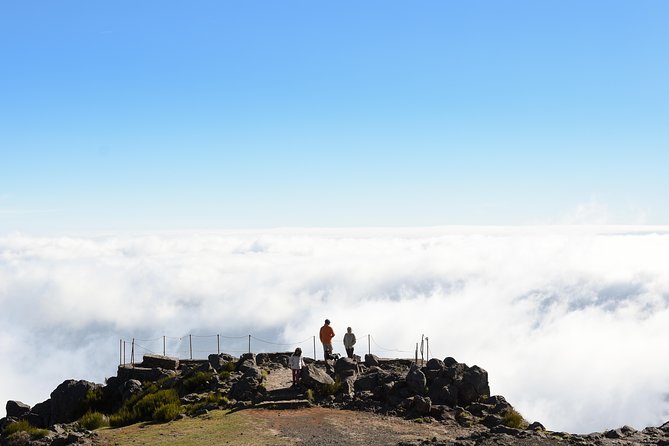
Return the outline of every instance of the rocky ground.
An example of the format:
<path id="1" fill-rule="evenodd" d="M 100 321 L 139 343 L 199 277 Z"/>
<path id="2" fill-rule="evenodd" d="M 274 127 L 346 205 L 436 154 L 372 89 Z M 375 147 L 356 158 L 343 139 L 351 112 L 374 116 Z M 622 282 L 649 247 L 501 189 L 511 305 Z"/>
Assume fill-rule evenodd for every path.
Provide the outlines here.
<path id="1" fill-rule="evenodd" d="M 284 444 L 311 445 L 485 446 L 492 445 L 646 445 L 669 446 L 669 424 L 639 431 L 628 427 L 586 435 L 576 435 L 547 431 L 539 422 L 527 423 L 502 396 L 489 396 L 488 373 L 479 367 L 459 363 L 452 358 L 433 359 L 420 367 L 408 360 L 383 360 L 368 354 L 364 360 L 307 361 L 301 386 L 292 387 L 287 353 L 242 356 L 212 355 L 205 361 L 180 361 L 174 358 L 145 357 L 143 363 L 120 367 L 117 376 L 109 379 L 105 385 L 69 380 L 57 387 L 48 400 L 31 407 L 15 400 L 7 403 L 7 417 L 0 421 L 0 444 L 4 446 L 34 445 L 57 446 L 72 444 L 124 445 L 137 444 L 208 444 L 219 438 L 226 444 L 242 444 L 255 446 Z M 92 412 L 111 421 L 116 428 L 94 432 L 86 430 L 82 415 Z"/>

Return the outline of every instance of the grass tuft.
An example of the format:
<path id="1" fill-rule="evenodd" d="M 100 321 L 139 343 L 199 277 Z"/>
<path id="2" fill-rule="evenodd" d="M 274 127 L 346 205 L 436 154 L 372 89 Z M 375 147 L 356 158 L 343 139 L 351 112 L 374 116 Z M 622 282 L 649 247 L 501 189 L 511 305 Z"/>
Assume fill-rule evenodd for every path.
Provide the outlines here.
<path id="1" fill-rule="evenodd" d="M 510 409 L 503 415 L 503 423 L 505 426 L 517 429 L 525 429 L 528 427 L 528 423 L 519 412 L 514 409 Z"/>
<path id="2" fill-rule="evenodd" d="M 93 430 L 101 428 L 109 425 L 109 418 L 105 415 L 99 412 L 94 411 L 92 412 L 88 412 L 81 417 L 78 421 L 81 426 L 88 430 Z"/>
<path id="3" fill-rule="evenodd" d="M 177 403 L 170 403 L 161 406 L 157 408 L 154 412 L 152 416 L 152 420 L 158 422 L 168 422 L 173 420 L 184 411 L 181 405 Z"/>
<path id="4" fill-rule="evenodd" d="M 45 429 L 40 429 L 33 426 L 26 420 L 19 420 L 11 423 L 6 426 L 3 431 L 3 436 L 8 437 L 19 432 L 25 432 L 30 435 L 31 439 L 36 439 L 45 437 L 49 432 Z"/>

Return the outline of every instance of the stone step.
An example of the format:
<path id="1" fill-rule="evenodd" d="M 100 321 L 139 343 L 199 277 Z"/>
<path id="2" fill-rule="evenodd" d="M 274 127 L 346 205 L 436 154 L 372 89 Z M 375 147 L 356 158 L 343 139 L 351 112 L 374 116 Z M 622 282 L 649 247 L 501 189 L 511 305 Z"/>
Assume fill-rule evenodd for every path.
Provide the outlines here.
<path id="1" fill-rule="evenodd" d="M 295 409 L 306 408 L 313 406 L 308 400 L 304 399 L 294 399 L 292 400 L 264 401 L 257 404 L 253 407 L 258 409 L 279 410 Z"/>

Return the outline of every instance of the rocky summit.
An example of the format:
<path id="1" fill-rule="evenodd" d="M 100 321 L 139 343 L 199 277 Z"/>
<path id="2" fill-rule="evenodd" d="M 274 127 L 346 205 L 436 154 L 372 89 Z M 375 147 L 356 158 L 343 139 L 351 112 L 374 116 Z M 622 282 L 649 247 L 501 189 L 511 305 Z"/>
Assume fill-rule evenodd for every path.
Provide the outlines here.
<path id="1" fill-rule="evenodd" d="M 32 407 L 19 401 L 8 401 L 6 405 L 7 416 L 0 420 L 0 444 L 56 446 L 72 444 L 101 444 L 96 428 L 103 426 L 119 427 L 141 422 L 159 423 L 201 416 L 215 410 L 237 411 L 252 408 L 275 410 L 320 406 L 325 408 L 381 414 L 392 419 L 441 424 L 447 430 L 457 431 L 458 435 L 450 440 L 428 439 L 392 442 L 401 446 L 552 445 L 648 445 L 669 446 L 669 424 L 637 430 L 627 426 L 604 432 L 582 435 L 548 431 L 540 422 L 525 420 L 502 395 L 490 395 L 487 371 L 477 366 L 469 366 L 449 357 L 442 360 L 434 358 L 422 364 L 402 359 L 383 359 L 369 354 L 365 358 L 313 361 L 306 357 L 299 386 L 276 385 L 271 378 L 288 370 L 289 353 L 249 353 L 237 358 L 227 354 L 213 354 L 206 360 L 187 360 L 146 354 L 141 363 L 119 366 L 116 376 L 107 379 L 104 385 L 81 380 L 66 380 L 55 389 L 48 399 Z"/>

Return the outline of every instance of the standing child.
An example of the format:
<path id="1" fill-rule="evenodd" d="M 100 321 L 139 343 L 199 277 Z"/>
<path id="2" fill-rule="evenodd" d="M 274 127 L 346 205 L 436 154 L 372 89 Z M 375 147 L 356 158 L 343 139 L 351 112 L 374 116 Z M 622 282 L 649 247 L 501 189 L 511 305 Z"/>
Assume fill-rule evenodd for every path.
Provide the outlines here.
<path id="1" fill-rule="evenodd" d="M 293 354 L 289 357 L 289 364 L 292 371 L 292 382 L 293 380 L 292 388 L 298 385 L 300 381 L 302 368 L 304 364 L 302 358 L 301 359 L 302 351 L 298 346 Z"/>

